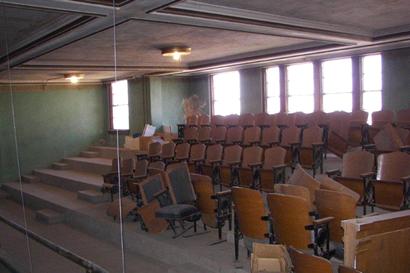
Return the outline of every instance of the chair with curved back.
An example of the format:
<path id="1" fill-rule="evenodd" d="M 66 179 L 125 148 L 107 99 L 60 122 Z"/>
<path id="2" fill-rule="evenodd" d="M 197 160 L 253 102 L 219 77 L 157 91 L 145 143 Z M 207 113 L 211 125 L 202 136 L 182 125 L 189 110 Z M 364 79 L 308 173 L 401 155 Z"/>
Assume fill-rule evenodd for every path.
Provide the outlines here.
<path id="1" fill-rule="evenodd" d="M 406 109 L 404 109 L 397 111 L 396 116 L 396 122 L 397 126 L 403 128 L 410 129 L 410 108 Z"/>
<path id="2" fill-rule="evenodd" d="M 315 191 L 319 189 L 320 187 L 320 182 L 314 178 L 308 173 L 299 165 L 297 165 L 294 172 L 293 173 L 288 180 L 287 183 L 288 184 L 296 185 L 300 186 L 305 187 L 309 190 L 310 195 L 310 199 L 313 203 L 315 200 Z"/>
<path id="3" fill-rule="evenodd" d="M 258 146 L 250 146 L 252 147 L 247 147 L 243 150 L 242 161 L 238 171 L 239 179 L 239 185 L 247 187 L 255 188 L 259 188 L 259 183 L 257 175 L 257 171 L 262 165 L 263 149 Z"/>
<path id="4" fill-rule="evenodd" d="M 235 127 L 230 127 L 227 129 L 226 136 L 224 144 L 227 145 L 241 144 L 243 140 L 243 128 L 239 126 L 233 126 Z"/>
<path id="5" fill-rule="evenodd" d="M 323 172 L 324 145 L 323 142 L 323 129 L 317 126 L 313 126 L 315 127 L 310 127 L 303 130 L 302 142 L 300 146 L 296 147 L 298 155 L 297 156 L 297 161 L 293 164 L 299 163 L 303 167 L 308 169 L 312 169 L 313 175 L 314 177 L 318 168 L 322 174 Z"/>
<path id="6" fill-rule="evenodd" d="M 264 112 L 260 112 L 262 113 L 255 114 L 255 126 L 257 126 L 261 128 L 269 127 L 270 126 L 269 115 L 266 113 Z"/>
<path id="7" fill-rule="evenodd" d="M 275 145 L 279 145 L 280 141 L 280 130 L 278 127 L 274 126 L 269 126 L 271 127 L 267 127 L 262 130 L 262 133 L 260 145 L 265 148 L 267 148 L 271 147 Z"/>
<path id="8" fill-rule="evenodd" d="M 288 250 L 292 261 L 294 273 L 332 273 L 332 265 L 330 261 L 324 258 L 308 254 L 294 248 L 295 247 L 289 247 Z"/>
<path id="9" fill-rule="evenodd" d="M 209 115 L 203 114 L 201 114 L 198 118 L 198 125 L 201 127 L 209 127 L 211 123 L 210 124 L 210 119 Z"/>
<path id="10" fill-rule="evenodd" d="M 239 117 L 240 119 L 239 115 L 235 114 L 232 114 L 225 117 L 225 126 L 229 128 L 230 127 L 234 127 L 239 126 Z"/>
<path id="11" fill-rule="evenodd" d="M 359 146 L 364 144 L 368 142 L 368 138 L 366 130 L 367 126 L 368 114 L 369 113 L 362 110 L 357 110 L 359 111 L 353 111 L 351 114 L 351 118 L 349 126 L 349 134 L 348 141 L 350 146 Z"/>
<path id="12" fill-rule="evenodd" d="M 230 188 L 232 185 L 236 185 L 239 183 L 234 179 L 238 177 L 236 173 L 241 162 L 242 151 L 242 147 L 238 145 L 231 145 L 233 146 L 228 146 L 224 148 L 223 158 L 218 167 L 218 171 L 220 178 L 220 184 Z"/>
<path id="13" fill-rule="evenodd" d="M 198 142 L 198 128 L 196 127 L 188 127 L 184 129 L 184 141 L 190 143 L 190 144 Z"/>
<path id="14" fill-rule="evenodd" d="M 113 197 L 115 193 L 119 192 L 119 187 L 118 183 L 120 180 L 121 193 L 126 196 L 127 190 L 126 183 L 127 179 L 133 176 L 134 162 L 132 158 L 126 159 L 122 159 L 112 158 L 112 171 L 108 173 L 102 175 L 103 177 L 103 185 L 101 189 L 102 193 L 110 192 L 112 202 L 114 199 Z M 118 166 L 119 164 L 120 171 L 118 171 Z"/>
<path id="15" fill-rule="evenodd" d="M 294 126 L 290 127 L 288 127 L 283 129 L 281 133 L 281 141 L 280 146 L 286 149 L 287 151 L 286 157 L 285 159 L 285 163 L 293 169 L 294 169 L 295 164 L 297 161 L 297 155 L 298 157 L 297 149 L 298 147 L 301 143 L 301 129 Z"/>
<path id="16" fill-rule="evenodd" d="M 198 141 L 201 143 L 206 143 L 206 144 L 210 142 L 211 140 L 211 130 L 212 130 L 210 126 L 203 126 L 198 129 Z"/>
<path id="17" fill-rule="evenodd" d="M 259 241 L 266 241 L 273 242 L 272 231 L 266 220 L 268 220 L 267 215 L 268 215 L 265 206 L 263 196 L 260 191 L 241 187 L 232 187 L 232 200 L 234 204 L 235 215 L 234 228 L 235 250 L 235 259 L 238 259 L 239 245 L 239 241 L 241 234 L 244 238 Z"/>
<path id="18" fill-rule="evenodd" d="M 310 194 L 309 190 L 305 187 L 291 184 L 275 184 L 274 187 L 274 193 L 278 193 L 286 195 L 296 196 L 301 198 L 305 200 L 310 204 L 311 204 L 311 210 L 315 209 L 314 208 L 314 205 L 312 200 Z"/>
<path id="19" fill-rule="evenodd" d="M 261 128 L 256 126 L 251 126 L 253 127 L 247 127 L 244 131 L 244 133 L 242 145 L 245 146 L 249 146 L 256 145 L 260 143 L 261 133 Z"/>
<path id="20" fill-rule="evenodd" d="M 171 142 L 169 142 L 164 144 L 163 143 L 161 150 L 160 159 L 166 163 L 174 158 L 175 154 L 175 143 Z"/>
<path id="21" fill-rule="evenodd" d="M 218 166 L 222 162 L 223 146 L 220 144 L 213 144 L 208 146 L 206 150 L 205 161 L 202 162 L 199 167 L 199 173 L 206 175 L 211 177 L 214 184 L 219 184 Z"/>
<path id="22" fill-rule="evenodd" d="M 227 130 L 226 127 L 222 126 L 218 126 L 216 127 L 212 127 L 211 130 L 211 143 L 223 143 L 225 142 Z"/>
<path id="23" fill-rule="evenodd" d="M 188 143 L 181 143 L 176 145 L 175 152 L 174 161 L 173 159 L 172 163 L 186 161 L 189 159 L 190 149 L 191 145 Z"/>
<path id="24" fill-rule="evenodd" d="M 205 156 L 206 146 L 205 144 L 198 144 L 191 145 L 190 156 L 188 162 L 190 164 L 188 164 L 190 171 L 196 173 L 200 173 L 200 167 L 204 160 L 205 160 Z"/>
<path id="25" fill-rule="evenodd" d="M 251 113 L 244 113 L 246 114 L 241 114 L 239 118 L 239 126 L 243 127 L 245 129 L 249 127 L 251 127 L 255 126 L 255 116 Z"/>
<path id="26" fill-rule="evenodd" d="M 264 151 L 264 158 L 262 167 L 258 171 L 258 178 L 260 182 L 260 190 L 267 192 L 273 192 L 275 184 L 280 183 L 284 183 L 286 176 L 286 167 L 285 162 L 286 150 L 281 147 L 278 146 L 269 148 Z"/>
<path id="27" fill-rule="evenodd" d="M 225 117 L 220 115 L 215 115 L 211 117 L 211 126 L 215 127 L 224 126 L 225 126 Z"/>

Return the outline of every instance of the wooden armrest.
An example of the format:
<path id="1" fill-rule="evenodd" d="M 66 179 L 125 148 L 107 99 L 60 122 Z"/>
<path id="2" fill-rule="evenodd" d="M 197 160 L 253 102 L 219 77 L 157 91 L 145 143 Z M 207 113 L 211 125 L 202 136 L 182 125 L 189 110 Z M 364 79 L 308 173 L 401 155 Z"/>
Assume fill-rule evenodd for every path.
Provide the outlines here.
<path id="1" fill-rule="evenodd" d="M 209 160 L 208 162 L 212 165 L 217 164 L 221 164 L 222 162 L 222 160 Z"/>
<path id="2" fill-rule="evenodd" d="M 288 126 L 284 124 L 281 124 L 276 126 L 281 129 L 288 128 Z"/>
<path id="3" fill-rule="evenodd" d="M 232 167 L 239 165 L 240 165 L 241 162 L 239 161 L 235 161 L 237 162 L 226 162 L 226 164 Z"/>
<path id="4" fill-rule="evenodd" d="M 334 217 L 324 217 L 326 218 L 315 219 L 312 221 L 315 226 L 327 224 L 334 220 L 336 218 Z"/>
<path id="5" fill-rule="evenodd" d="M 338 169 L 334 169 L 332 170 L 326 171 L 326 174 L 329 176 L 335 175 L 339 176 L 341 175 L 341 171 Z"/>
<path id="6" fill-rule="evenodd" d="M 103 188 L 106 188 L 110 189 L 114 187 L 115 185 L 114 184 L 104 183 L 103 184 Z"/>
<path id="7" fill-rule="evenodd" d="M 376 149 L 376 145 L 374 144 L 364 144 L 366 145 L 362 145 L 362 148 L 365 150 Z"/>
<path id="8" fill-rule="evenodd" d="M 323 142 L 320 142 L 316 143 L 312 143 L 312 146 L 322 146 L 325 144 Z"/>
<path id="9" fill-rule="evenodd" d="M 375 176 L 375 173 L 373 172 L 369 172 L 361 174 L 360 175 L 360 176 L 362 179 L 371 178 Z"/>
<path id="10" fill-rule="evenodd" d="M 249 143 L 253 145 L 254 144 L 256 144 L 260 142 L 259 140 L 255 141 L 250 141 Z"/>
<path id="11" fill-rule="evenodd" d="M 404 182 L 410 182 L 410 175 L 408 176 L 403 177 L 400 179 Z"/>
<path id="12" fill-rule="evenodd" d="M 301 143 L 299 142 L 290 142 L 289 145 L 293 146 L 297 145 L 301 145 Z"/>
<path id="13" fill-rule="evenodd" d="M 153 195 L 154 198 L 157 198 L 164 194 L 168 192 L 169 191 L 165 189 L 163 190 L 162 190 L 158 192 Z"/>
<path id="14" fill-rule="evenodd" d="M 288 167 L 287 166 L 286 164 L 278 164 L 280 165 L 276 165 L 272 167 L 272 170 L 276 170 L 284 168 Z"/>
<path id="15" fill-rule="evenodd" d="M 270 221 L 271 220 L 271 216 L 269 215 L 264 215 L 266 216 L 262 216 L 261 219 L 263 221 Z"/>
<path id="16" fill-rule="evenodd" d="M 249 167 L 252 168 L 256 167 L 260 167 L 264 164 L 261 162 L 256 162 L 248 164 Z"/>
<path id="17" fill-rule="evenodd" d="M 211 199 L 217 199 L 221 197 L 229 196 L 233 193 L 232 192 L 231 190 L 224 190 L 226 191 L 222 191 L 218 192 L 211 196 Z"/>

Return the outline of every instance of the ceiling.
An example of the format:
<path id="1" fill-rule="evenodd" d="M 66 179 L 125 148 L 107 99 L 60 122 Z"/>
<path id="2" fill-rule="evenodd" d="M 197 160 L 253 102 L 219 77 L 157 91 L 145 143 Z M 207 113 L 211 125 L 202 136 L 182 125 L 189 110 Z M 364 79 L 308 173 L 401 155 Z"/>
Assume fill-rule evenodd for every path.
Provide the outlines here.
<path id="1" fill-rule="evenodd" d="M 98 82 L 118 78 L 139 77 L 144 75 L 179 74 L 206 71 L 232 65 L 238 66 L 272 62 L 278 59 L 301 54 L 355 50 L 371 47 L 378 50 L 386 46 L 410 46 L 410 7 L 407 0 L 337 0 L 333 1 L 319 0 L 306 1 L 302 0 L 238 0 L 234 1 L 228 0 L 117 0 L 113 5 L 111 0 L 47 0 L 0 0 L 0 83 L 64 82 L 64 73 L 85 73 L 84 82 Z M 161 49 L 171 46 L 188 46 L 192 48 L 192 54 L 183 58 L 180 63 L 161 56 Z M 12 73 L 7 72 L 9 66 Z"/>

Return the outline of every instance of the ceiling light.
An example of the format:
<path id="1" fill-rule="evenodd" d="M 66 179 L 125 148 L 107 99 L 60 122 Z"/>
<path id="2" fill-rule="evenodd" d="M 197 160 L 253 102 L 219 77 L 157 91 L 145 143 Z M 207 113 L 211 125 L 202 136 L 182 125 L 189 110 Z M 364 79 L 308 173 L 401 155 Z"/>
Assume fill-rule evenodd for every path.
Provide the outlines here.
<path id="1" fill-rule="evenodd" d="M 171 48 L 167 48 L 162 50 L 162 55 L 166 57 L 171 57 L 176 61 L 181 61 L 181 57 L 184 56 L 191 54 L 191 48 L 187 47 L 173 47 Z"/>
<path id="2" fill-rule="evenodd" d="M 65 73 L 64 78 L 69 81 L 73 84 L 77 84 L 79 81 L 79 80 L 84 78 L 84 74 L 66 74 Z"/>

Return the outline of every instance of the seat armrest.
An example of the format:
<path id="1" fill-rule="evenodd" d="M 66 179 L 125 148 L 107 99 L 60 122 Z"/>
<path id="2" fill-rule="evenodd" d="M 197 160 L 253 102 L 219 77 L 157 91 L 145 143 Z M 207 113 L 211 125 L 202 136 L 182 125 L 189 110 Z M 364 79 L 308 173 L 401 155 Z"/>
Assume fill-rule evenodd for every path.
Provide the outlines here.
<path id="1" fill-rule="evenodd" d="M 410 145 L 403 145 L 405 146 L 401 146 L 400 149 L 401 152 L 410 152 Z"/>
<path id="2" fill-rule="evenodd" d="M 280 129 L 288 128 L 288 126 L 284 124 L 280 124 L 282 125 L 278 125 L 276 126 Z"/>
<path id="3" fill-rule="evenodd" d="M 312 146 L 315 147 L 315 146 L 318 147 L 322 146 L 325 144 L 323 142 L 319 142 L 317 143 L 312 143 Z"/>
<path id="4" fill-rule="evenodd" d="M 270 215 L 264 215 L 266 216 L 262 216 L 261 219 L 263 221 L 270 221 L 272 219 Z"/>
<path id="5" fill-rule="evenodd" d="M 286 168 L 288 166 L 285 164 L 278 164 L 280 165 L 276 165 L 272 167 L 273 172 L 274 171 L 280 169 Z"/>
<path id="6" fill-rule="evenodd" d="M 251 168 L 260 167 L 264 164 L 261 162 L 256 162 L 252 163 L 248 164 L 248 166 Z"/>
<path id="7" fill-rule="evenodd" d="M 229 196 L 233 193 L 232 192 L 231 190 L 224 190 L 226 191 L 221 191 L 216 193 L 211 196 L 211 199 L 217 199 L 221 197 L 224 197 Z"/>
<path id="8" fill-rule="evenodd" d="M 318 226 L 330 223 L 332 221 L 336 218 L 334 217 L 326 217 L 324 218 L 316 219 L 312 221 L 313 223 L 313 225 Z"/>
<path id="9" fill-rule="evenodd" d="M 369 179 L 374 178 L 375 174 L 374 172 L 369 172 L 361 174 L 360 173 L 360 177 L 363 179 Z"/>
<path id="10" fill-rule="evenodd" d="M 338 169 L 334 169 L 332 170 L 326 171 L 326 174 L 329 176 L 339 176 L 341 175 L 341 171 Z"/>
<path id="11" fill-rule="evenodd" d="M 212 165 L 222 164 L 222 160 L 209 160 L 208 162 Z"/>
<path id="12" fill-rule="evenodd" d="M 306 129 L 308 126 L 308 124 L 300 124 L 296 125 L 297 128 Z"/>
<path id="13" fill-rule="evenodd" d="M 362 145 L 362 149 L 367 151 L 371 150 L 375 150 L 376 149 L 376 145 L 374 144 L 364 144 L 366 145 Z"/>
<path id="14" fill-rule="evenodd" d="M 249 143 L 252 145 L 254 145 L 260 143 L 260 141 L 258 140 L 254 141 L 250 141 Z"/>
<path id="15" fill-rule="evenodd" d="M 402 177 L 401 180 L 406 183 L 410 182 L 410 175 L 408 176 Z"/>
<path id="16" fill-rule="evenodd" d="M 226 164 L 232 167 L 239 166 L 241 162 L 240 161 L 236 161 L 234 162 L 226 162 Z"/>

